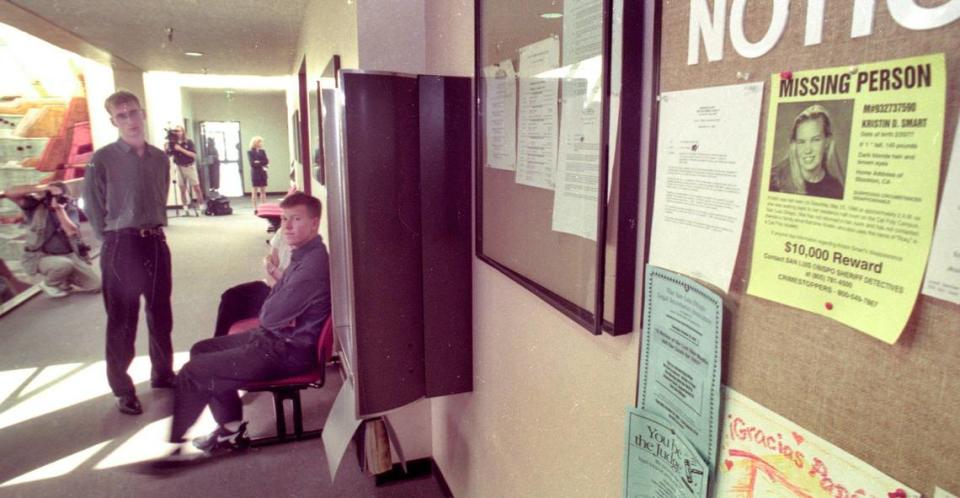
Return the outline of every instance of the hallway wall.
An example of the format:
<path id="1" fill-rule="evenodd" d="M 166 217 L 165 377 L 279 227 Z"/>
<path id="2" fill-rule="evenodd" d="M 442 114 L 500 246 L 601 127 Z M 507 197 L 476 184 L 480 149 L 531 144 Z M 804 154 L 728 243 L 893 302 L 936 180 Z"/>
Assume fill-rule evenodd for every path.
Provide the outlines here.
<path id="1" fill-rule="evenodd" d="M 433 455 L 453 493 L 459 497 L 514 496 L 620 496 L 625 408 L 634 404 L 640 336 L 639 332 L 617 337 L 604 335 L 597 338 L 490 266 L 474 258 L 474 392 L 433 400 Z M 425 14 L 427 19 L 426 48 L 428 70 L 451 74 L 473 75 L 473 1 L 428 0 Z"/>
<path id="2" fill-rule="evenodd" d="M 474 392 L 429 400 L 431 424 L 432 454 L 454 494 L 459 497 L 514 496 L 615 496 L 620 495 L 625 408 L 634 403 L 640 335 L 636 332 L 621 337 L 594 336 L 490 266 L 474 258 Z M 337 13 L 308 9 L 301 38 L 301 52 L 291 73 L 296 74 L 301 56 L 306 54 L 309 80 L 313 82 L 332 53 L 341 53 L 344 68 L 376 69 L 411 72 L 420 61 L 414 49 L 423 50 L 422 73 L 473 76 L 473 0 L 423 0 L 423 21 L 415 20 L 413 32 L 423 27 L 424 45 L 397 43 L 403 37 L 394 29 L 372 29 L 399 25 L 394 4 L 359 0 L 358 12 L 341 8 Z M 362 50 L 334 52 L 329 46 L 350 47 L 347 31 L 324 32 L 324 26 L 356 26 L 360 28 L 351 35 L 360 48 L 377 46 L 380 52 L 373 56 Z M 325 200 L 324 189 L 313 192 Z M 287 101 L 292 113 L 292 99 L 289 91 Z M 405 15 L 419 12 L 417 6 Z"/>

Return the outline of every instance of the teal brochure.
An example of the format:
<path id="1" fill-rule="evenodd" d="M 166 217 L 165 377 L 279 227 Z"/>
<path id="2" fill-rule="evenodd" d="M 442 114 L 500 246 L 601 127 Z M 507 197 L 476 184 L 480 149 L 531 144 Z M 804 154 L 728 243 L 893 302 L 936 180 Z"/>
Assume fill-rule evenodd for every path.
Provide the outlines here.
<path id="1" fill-rule="evenodd" d="M 723 306 L 721 297 L 693 280 L 662 268 L 646 265 L 644 321 L 638 388 L 638 409 L 665 419 L 676 426 L 679 433 L 690 441 L 710 467 L 714 467 L 718 444 L 720 397 L 721 342 Z"/>
<path id="2" fill-rule="evenodd" d="M 703 498 L 707 496 L 709 477 L 709 469 L 705 462 L 688 440 L 678 433 L 675 426 L 668 421 L 647 413 L 635 409 L 627 408 L 627 419 L 624 496 L 628 498 L 645 498 L 680 497 Z"/>

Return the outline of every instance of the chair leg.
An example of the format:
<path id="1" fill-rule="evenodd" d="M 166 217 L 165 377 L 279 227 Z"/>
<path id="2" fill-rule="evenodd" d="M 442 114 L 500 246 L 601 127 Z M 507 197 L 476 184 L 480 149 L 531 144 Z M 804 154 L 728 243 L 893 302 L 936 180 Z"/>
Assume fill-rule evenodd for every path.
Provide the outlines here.
<path id="1" fill-rule="evenodd" d="M 277 432 L 275 436 L 258 438 L 251 440 L 252 446 L 261 446 L 320 437 L 323 429 L 305 431 L 303 427 L 303 416 L 300 389 L 290 388 L 285 388 L 271 391 L 274 401 Z M 290 399 L 292 403 L 294 431 L 289 436 L 286 431 L 284 400 Z"/>
<path id="2" fill-rule="evenodd" d="M 286 438 L 286 429 L 285 414 L 283 402 L 285 395 L 285 391 L 273 391 L 275 410 L 277 433 L 278 439 L 282 440 Z"/>
<path id="3" fill-rule="evenodd" d="M 293 406 L 294 434 L 296 438 L 300 438 L 303 433 L 303 421 L 301 405 L 300 391 L 297 390 L 290 393 Z"/>

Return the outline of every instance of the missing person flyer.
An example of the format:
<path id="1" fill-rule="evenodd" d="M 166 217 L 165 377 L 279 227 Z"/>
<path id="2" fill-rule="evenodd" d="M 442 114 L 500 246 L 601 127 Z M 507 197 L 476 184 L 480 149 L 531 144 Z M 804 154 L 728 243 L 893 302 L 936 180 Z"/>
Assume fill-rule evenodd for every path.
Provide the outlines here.
<path id="1" fill-rule="evenodd" d="M 940 172 L 945 99 L 946 71 L 943 53 L 913 58 L 772 76 L 765 155 L 748 293 L 835 319 L 891 344 L 897 340 L 915 304 L 931 242 Z"/>
<path id="2" fill-rule="evenodd" d="M 644 331 L 642 339 L 638 389 L 638 410 L 660 417 L 676 427 L 677 432 L 694 446 L 708 466 L 712 466 L 717 451 L 720 405 L 721 340 L 723 308 L 722 298 L 694 280 L 664 269 L 647 264 L 644 297 Z"/>

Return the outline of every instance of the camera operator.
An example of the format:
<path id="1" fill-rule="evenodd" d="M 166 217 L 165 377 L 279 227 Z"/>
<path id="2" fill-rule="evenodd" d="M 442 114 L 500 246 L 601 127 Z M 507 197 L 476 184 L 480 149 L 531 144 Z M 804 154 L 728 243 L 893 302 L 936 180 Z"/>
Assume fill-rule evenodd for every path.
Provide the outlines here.
<path id="1" fill-rule="evenodd" d="M 178 125 L 168 131 L 165 151 L 167 155 L 171 156 L 179 171 L 181 197 L 185 206 L 187 205 L 186 187 L 192 188 L 194 198 L 189 207 L 196 207 L 195 202 L 203 202 L 204 198 L 195 164 L 197 155 L 194 143 L 185 137 L 184 127 Z"/>
<path id="2" fill-rule="evenodd" d="M 30 275 L 41 274 L 45 277 L 39 286 L 50 297 L 64 297 L 72 291 L 92 292 L 101 290 L 101 278 L 90 263 L 88 246 L 82 242 L 78 228 L 79 214 L 72 199 L 66 195 L 65 186 L 58 182 L 47 185 L 31 186 L 17 186 L 0 193 L 0 198 L 7 197 L 19 205 L 25 216 L 24 224 L 28 227 L 27 238 L 22 259 L 22 267 Z"/>

